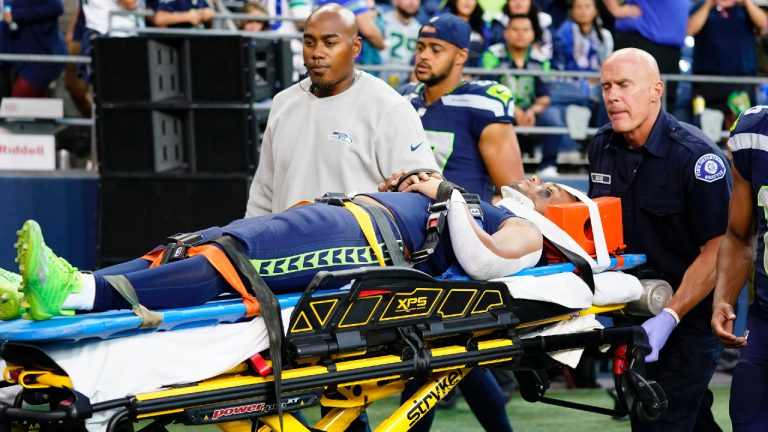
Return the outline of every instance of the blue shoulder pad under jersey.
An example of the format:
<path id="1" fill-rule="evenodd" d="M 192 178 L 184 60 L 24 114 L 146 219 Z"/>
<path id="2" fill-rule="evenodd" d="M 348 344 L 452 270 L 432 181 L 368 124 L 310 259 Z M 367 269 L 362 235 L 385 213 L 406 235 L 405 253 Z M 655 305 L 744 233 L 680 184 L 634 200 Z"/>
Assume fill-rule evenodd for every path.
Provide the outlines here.
<path id="1" fill-rule="evenodd" d="M 458 87 L 441 99 L 446 106 L 453 106 L 462 107 L 471 111 L 476 118 L 492 120 L 496 122 L 511 122 L 514 112 L 514 99 L 511 90 L 506 86 L 495 81 L 474 81 Z"/>

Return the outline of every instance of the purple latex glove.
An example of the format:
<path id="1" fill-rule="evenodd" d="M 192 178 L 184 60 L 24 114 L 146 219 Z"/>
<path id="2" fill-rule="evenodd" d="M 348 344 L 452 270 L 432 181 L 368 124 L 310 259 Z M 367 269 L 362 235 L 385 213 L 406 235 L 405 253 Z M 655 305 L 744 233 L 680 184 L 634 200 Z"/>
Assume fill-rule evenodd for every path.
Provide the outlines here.
<path id="1" fill-rule="evenodd" d="M 660 351 L 664 346 L 671 333 L 677 325 L 675 318 L 668 312 L 664 310 L 656 316 L 645 321 L 642 325 L 648 336 L 649 342 L 652 349 L 651 353 L 644 358 L 647 363 L 658 361 Z"/>

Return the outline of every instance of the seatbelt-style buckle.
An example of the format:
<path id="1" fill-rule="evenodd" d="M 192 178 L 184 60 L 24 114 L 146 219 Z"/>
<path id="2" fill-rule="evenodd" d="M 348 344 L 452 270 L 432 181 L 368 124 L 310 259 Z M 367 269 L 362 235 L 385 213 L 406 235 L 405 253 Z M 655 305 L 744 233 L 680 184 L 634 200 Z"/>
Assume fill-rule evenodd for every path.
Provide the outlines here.
<path id="1" fill-rule="evenodd" d="M 160 261 L 160 265 L 184 259 L 187 255 L 189 248 L 197 245 L 203 242 L 203 236 L 198 233 L 180 233 L 169 237 L 165 240 L 166 246 Z"/>
<path id="2" fill-rule="evenodd" d="M 351 198 L 344 193 L 334 192 L 328 192 L 321 197 L 315 199 L 315 202 L 325 204 L 339 206 L 343 206 L 345 202 L 351 202 Z"/>
<path id="3" fill-rule="evenodd" d="M 415 264 L 422 262 L 429 258 L 434 252 L 434 248 L 423 248 L 423 249 L 413 252 L 409 256 L 409 261 Z"/>
<path id="4" fill-rule="evenodd" d="M 435 202 L 429 205 L 428 210 L 430 214 L 430 218 L 437 214 L 439 214 L 450 209 L 450 199 L 445 201 Z"/>
<path id="5" fill-rule="evenodd" d="M 483 223 L 484 217 L 481 205 L 481 201 L 479 195 L 475 194 L 463 193 L 462 195 L 466 203 L 470 213 L 473 217 Z"/>

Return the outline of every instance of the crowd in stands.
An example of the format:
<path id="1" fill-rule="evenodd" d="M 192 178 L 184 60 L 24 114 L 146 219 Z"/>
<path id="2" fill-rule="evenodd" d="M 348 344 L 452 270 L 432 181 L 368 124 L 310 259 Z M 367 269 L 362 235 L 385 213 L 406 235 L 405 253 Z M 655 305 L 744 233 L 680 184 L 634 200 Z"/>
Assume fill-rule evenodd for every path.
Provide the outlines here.
<path id="1" fill-rule="evenodd" d="M 653 53 L 663 73 L 680 74 L 680 54 L 687 36 L 693 36 L 692 73 L 729 76 L 755 76 L 758 72 L 758 59 L 766 58 L 764 36 L 768 19 L 758 0 L 375 0 L 337 0 L 353 11 L 365 46 L 358 60 L 361 64 L 396 66 L 400 69 L 377 74 L 396 89 L 409 81 L 419 27 L 435 15 L 447 11 L 467 21 L 473 30 L 467 67 L 516 70 L 598 72 L 605 57 L 615 49 L 634 46 Z M 93 37 L 133 35 L 140 26 L 187 28 L 223 27 L 216 17 L 232 12 L 262 17 L 261 21 L 238 20 L 239 30 L 301 36 L 302 20 L 317 6 L 330 0 L 251 0 L 218 4 L 225 0 L 90 0 L 81 2 L 74 0 L 4 0 L 0 37 L 0 52 L 35 54 L 88 54 Z M 565 126 L 574 120 L 598 127 L 607 121 L 601 98 L 601 90 L 597 78 L 557 78 L 503 73 L 470 78 L 496 80 L 510 87 L 515 98 L 517 126 Z M 711 83 L 694 83 L 691 95 L 677 104 L 676 83 L 668 83 L 667 110 L 684 109 L 689 112 L 691 97 L 702 96 L 707 106 L 723 111 L 727 128 L 741 110 L 755 104 L 755 85 Z M 65 70 L 64 64 L 46 63 L 0 62 L 0 95 L 46 97 L 50 85 Z M 541 162 L 538 168 L 544 174 L 557 175 L 556 162 L 580 157 L 581 146 L 566 135 L 521 135 L 523 150 L 541 144 Z M 64 72 L 65 83 L 82 115 L 91 116 L 87 68 L 68 66 Z M 58 25 L 64 10 L 62 1 L 76 2 L 64 33 Z M 295 70 L 303 70 L 300 39 L 292 40 Z M 154 12 L 151 16 L 115 15 L 115 11 L 142 11 Z M 266 21 L 266 16 L 280 16 L 298 19 Z M 572 110 L 573 105 L 587 110 Z"/>

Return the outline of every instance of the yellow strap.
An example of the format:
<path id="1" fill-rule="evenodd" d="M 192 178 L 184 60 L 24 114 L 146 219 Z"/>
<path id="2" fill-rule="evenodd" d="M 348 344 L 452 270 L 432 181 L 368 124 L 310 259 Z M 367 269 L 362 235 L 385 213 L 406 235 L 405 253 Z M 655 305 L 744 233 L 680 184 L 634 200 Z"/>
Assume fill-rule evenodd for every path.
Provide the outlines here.
<path id="1" fill-rule="evenodd" d="M 343 204 L 346 209 L 352 213 L 359 225 L 365 237 L 373 251 L 377 259 L 380 266 L 385 266 L 383 253 L 379 245 L 371 219 L 369 214 L 359 206 L 354 203 L 346 200 Z"/>

